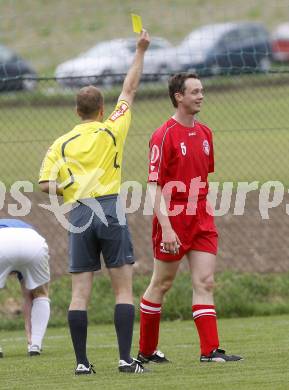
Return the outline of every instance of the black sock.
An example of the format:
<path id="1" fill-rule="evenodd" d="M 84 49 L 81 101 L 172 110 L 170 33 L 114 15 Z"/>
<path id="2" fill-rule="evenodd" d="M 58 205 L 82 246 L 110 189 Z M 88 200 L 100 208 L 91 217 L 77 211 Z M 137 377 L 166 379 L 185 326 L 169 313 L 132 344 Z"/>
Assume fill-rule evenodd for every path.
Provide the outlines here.
<path id="1" fill-rule="evenodd" d="M 118 340 L 119 350 L 120 359 L 130 363 L 132 362 L 132 358 L 130 356 L 133 332 L 134 316 L 135 312 L 134 305 L 130 304 L 116 304 L 115 307 L 114 322 Z"/>
<path id="2" fill-rule="evenodd" d="M 77 364 L 83 364 L 88 368 L 89 364 L 86 354 L 87 327 L 88 323 L 87 316 L 87 311 L 73 310 L 68 311 L 68 320 L 71 336 L 72 341 L 76 357 Z"/>

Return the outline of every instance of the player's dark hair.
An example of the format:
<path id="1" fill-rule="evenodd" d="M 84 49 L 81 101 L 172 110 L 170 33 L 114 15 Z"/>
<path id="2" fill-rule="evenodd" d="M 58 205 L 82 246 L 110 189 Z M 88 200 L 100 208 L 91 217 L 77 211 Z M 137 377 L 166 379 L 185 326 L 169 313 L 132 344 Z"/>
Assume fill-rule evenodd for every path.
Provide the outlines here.
<path id="1" fill-rule="evenodd" d="M 179 73 L 170 77 L 168 84 L 169 90 L 169 95 L 172 102 L 173 106 L 177 108 L 178 105 L 175 97 L 175 93 L 179 93 L 184 94 L 185 90 L 185 81 L 190 78 L 199 79 L 196 73 Z"/>
<path id="2" fill-rule="evenodd" d="M 90 85 L 91 86 L 84 87 L 80 89 L 76 96 L 76 106 L 79 113 L 82 119 L 89 119 L 93 115 L 98 114 L 103 106 L 104 102 L 103 96 L 100 90 L 94 86 Z"/>

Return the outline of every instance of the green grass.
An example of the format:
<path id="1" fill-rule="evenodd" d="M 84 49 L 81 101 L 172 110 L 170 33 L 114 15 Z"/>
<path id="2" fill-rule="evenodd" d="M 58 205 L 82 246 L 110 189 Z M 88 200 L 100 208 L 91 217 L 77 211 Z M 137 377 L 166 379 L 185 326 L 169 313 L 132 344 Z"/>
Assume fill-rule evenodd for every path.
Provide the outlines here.
<path id="1" fill-rule="evenodd" d="M 289 113 L 288 76 L 282 76 L 283 84 L 280 84 L 280 75 L 268 75 L 267 80 L 262 76 L 258 85 L 256 76 L 238 77 L 217 81 L 203 80 L 208 89 L 202 111 L 198 118 L 214 130 L 216 173 L 210 177 L 212 181 L 256 181 L 278 180 L 289 184 L 288 168 L 289 164 Z M 1 125 L 0 160 L 1 180 L 9 185 L 16 180 L 29 180 L 37 183 L 39 168 L 43 157 L 48 147 L 55 138 L 68 131 L 77 123 L 78 119 L 74 112 L 74 104 L 71 96 L 70 105 L 67 97 L 63 106 L 57 105 L 51 106 L 52 101 L 48 99 L 46 106 L 42 96 L 38 105 L 30 96 L 25 105 L 13 106 L 3 97 L 3 106 L 1 110 Z M 151 90 L 152 98 L 147 97 L 149 91 L 143 86 L 140 90 L 133 108 L 133 121 L 125 147 L 123 180 L 135 180 L 145 183 L 147 175 L 148 143 L 151 133 L 172 114 L 173 110 L 167 97 L 160 94 L 159 87 L 157 95 L 152 95 L 157 90 Z M 112 110 L 111 97 L 107 94 L 109 98 L 106 108 L 107 114 Z M 21 95 L 18 104 L 26 97 Z M 263 79 L 265 86 L 261 86 Z M 42 88 L 48 85 L 41 84 Z M 166 93 L 164 88 L 162 94 Z"/>
<path id="2" fill-rule="evenodd" d="M 270 274 L 266 275 L 230 272 L 216 274 L 215 300 L 219 318 L 226 318 L 270 315 L 289 314 L 289 274 Z M 163 320 L 187 320 L 191 318 L 191 300 L 192 296 L 191 279 L 188 272 L 178 274 L 173 287 L 166 296 L 162 316 Z M 22 329 L 23 321 L 21 310 L 21 303 L 22 299 L 18 282 L 15 278 L 9 277 L 6 286 L 0 293 L 0 330 Z M 97 276 L 94 283 L 89 311 L 90 324 L 97 324 L 112 323 L 114 312 L 114 299 L 109 278 L 105 276 Z M 71 298 L 71 281 L 69 276 L 64 276 L 52 282 L 50 287 L 51 307 L 50 327 L 66 326 L 67 311 Z M 150 276 L 135 275 L 133 282 L 134 300 L 136 307 L 139 307 L 139 301 L 149 283 Z M 136 320 L 140 317 L 137 309 Z"/>
<path id="3" fill-rule="evenodd" d="M 177 44 L 191 31 L 203 24 L 239 20 L 253 20 L 262 21 L 271 30 L 279 23 L 287 21 L 286 6 L 285 1 L 277 0 L 270 4 L 265 0 L 251 1 L 237 0 L 233 2 L 229 0 L 180 0 L 176 1 L 168 0 L 140 0 L 136 1 L 132 0 L 111 0 L 105 3 L 100 0 L 64 0 L 60 1 L 54 0 L 46 1 L 42 0 L 8 1 L 0 0 L 0 14 L 5 16 L 0 25 L 1 43 L 12 48 L 29 60 L 40 74 L 53 75 L 55 68 L 58 64 L 83 52 L 101 41 L 121 37 L 133 36 L 130 17 L 130 11 L 142 15 L 144 25 L 152 35 L 162 36 Z"/>
<path id="4" fill-rule="evenodd" d="M 192 321 L 182 321 L 166 322 L 161 324 L 160 348 L 164 351 L 171 360 L 173 364 L 161 366 L 151 365 L 151 372 L 145 375 L 137 376 L 127 376 L 118 373 L 117 368 L 118 359 L 115 333 L 112 325 L 90 326 L 88 337 L 88 356 L 95 365 L 97 374 L 89 377 L 74 377 L 73 373 L 74 365 L 74 357 L 71 343 L 67 328 L 48 329 L 44 344 L 44 351 L 42 356 L 33 358 L 27 358 L 25 340 L 21 331 L 6 331 L 1 333 L 1 343 L 5 353 L 5 358 L 0 360 L 1 379 L 0 384 L 0 389 L 78 389 L 82 387 L 86 389 L 93 389 L 98 388 L 106 390 L 125 389 L 167 389 L 254 390 L 264 389 L 284 390 L 288 388 L 289 377 L 287 357 L 288 349 L 288 328 L 289 316 L 281 316 L 219 320 L 219 329 L 221 344 L 230 353 L 238 353 L 245 357 L 244 361 L 231 364 L 205 364 L 201 365 L 198 361 L 199 351 L 197 334 Z M 137 345 L 139 334 L 139 326 L 135 324 L 133 354 L 137 354 Z"/>

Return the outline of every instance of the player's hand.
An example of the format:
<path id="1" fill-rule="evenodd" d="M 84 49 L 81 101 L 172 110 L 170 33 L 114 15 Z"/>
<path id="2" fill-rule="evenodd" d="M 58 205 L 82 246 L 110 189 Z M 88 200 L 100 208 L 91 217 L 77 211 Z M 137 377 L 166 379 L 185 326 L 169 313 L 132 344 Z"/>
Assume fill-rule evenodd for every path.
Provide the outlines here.
<path id="1" fill-rule="evenodd" d="M 179 252 L 179 247 L 181 246 L 181 242 L 177 235 L 172 228 L 162 228 L 162 242 L 164 245 L 164 249 L 170 253 L 173 254 L 178 254 Z"/>
<path id="2" fill-rule="evenodd" d="M 146 51 L 150 43 L 150 37 L 147 31 L 143 29 L 138 40 L 137 45 L 137 49 L 138 49 L 144 52 Z"/>

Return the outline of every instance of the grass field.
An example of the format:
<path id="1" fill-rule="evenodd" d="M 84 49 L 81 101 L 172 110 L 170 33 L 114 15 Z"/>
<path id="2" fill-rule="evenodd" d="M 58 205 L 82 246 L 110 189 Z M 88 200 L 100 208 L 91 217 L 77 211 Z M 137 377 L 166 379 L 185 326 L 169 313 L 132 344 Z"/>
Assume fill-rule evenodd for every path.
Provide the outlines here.
<path id="1" fill-rule="evenodd" d="M 287 359 L 289 339 L 288 333 L 289 315 L 271 317 L 259 317 L 225 320 L 219 320 L 219 329 L 223 347 L 232 353 L 238 353 L 245 357 L 244 361 L 231 364 L 206 364 L 201 365 L 198 361 L 199 350 L 197 337 L 193 322 L 189 321 L 163 322 L 161 329 L 160 347 L 171 360 L 173 364 L 162 366 L 150 365 L 151 372 L 141 376 L 128 376 L 118 373 L 117 368 L 118 360 L 114 330 L 112 325 L 89 327 L 88 348 L 88 354 L 97 371 L 97 375 L 86 377 L 74 377 L 73 373 L 74 365 L 74 357 L 70 339 L 67 328 L 49 329 L 45 339 L 43 356 L 28 358 L 26 354 L 26 348 L 23 332 L 2 331 L 1 336 L 1 342 L 5 352 L 5 358 L 0 360 L 0 368 L 1 372 L 0 389 L 68 389 L 75 388 L 112 390 L 119 389 L 168 389 L 253 390 L 263 389 L 274 390 L 284 390 L 288 389 L 289 376 Z M 137 354 L 138 325 L 135 325 L 133 353 Z"/>
<path id="2" fill-rule="evenodd" d="M 216 172 L 210 180 L 217 181 L 257 181 L 278 180 L 289 184 L 289 176 L 288 172 L 289 160 L 288 150 L 289 146 L 289 113 L 288 76 L 268 75 L 271 84 L 250 87 L 250 77 L 253 82 L 257 76 L 236 77 L 229 81 L 230 88 L 218 91 L 210 90 L 206 96 L 202 111 L 199 116 L 201 121 L 209 125 L 214 131 Z M 56 137 L 69 130 L 79 121 L 74 112 L 73 99 L 70 106 L 51 105 L 26 105 L 11 107 L 4 106 L 1 110 L 1 132 L 0 153 L 1 157 L 0 166 L 2 180 L 9 184 L 17 180 L 28 180 L 36 182 L 41 161 L 48 147 Z M 168 118 L 173 112 L 169 99 L 163 96 L 137 99 L 133 109 L 133 119 L 126 145 L 124 160 L 124 180 L 146 181 L 148 152 L 148 142 L 151 132 Z M 112 104 L 107 104 L 105 112 L 109 113 L 112 108 Z M 285 80 L 283 84 L 273 82 L 281 77 Z M 139 93 L 140 98 L 143 92 L 148 93 L 143 85 Z M 247 87 L 240 88 L 241 83 L 246 81 Z M 204 80 L 204 86 L 212 81 Z M 42 84 L 43 89 L 48 85 Z"/>

